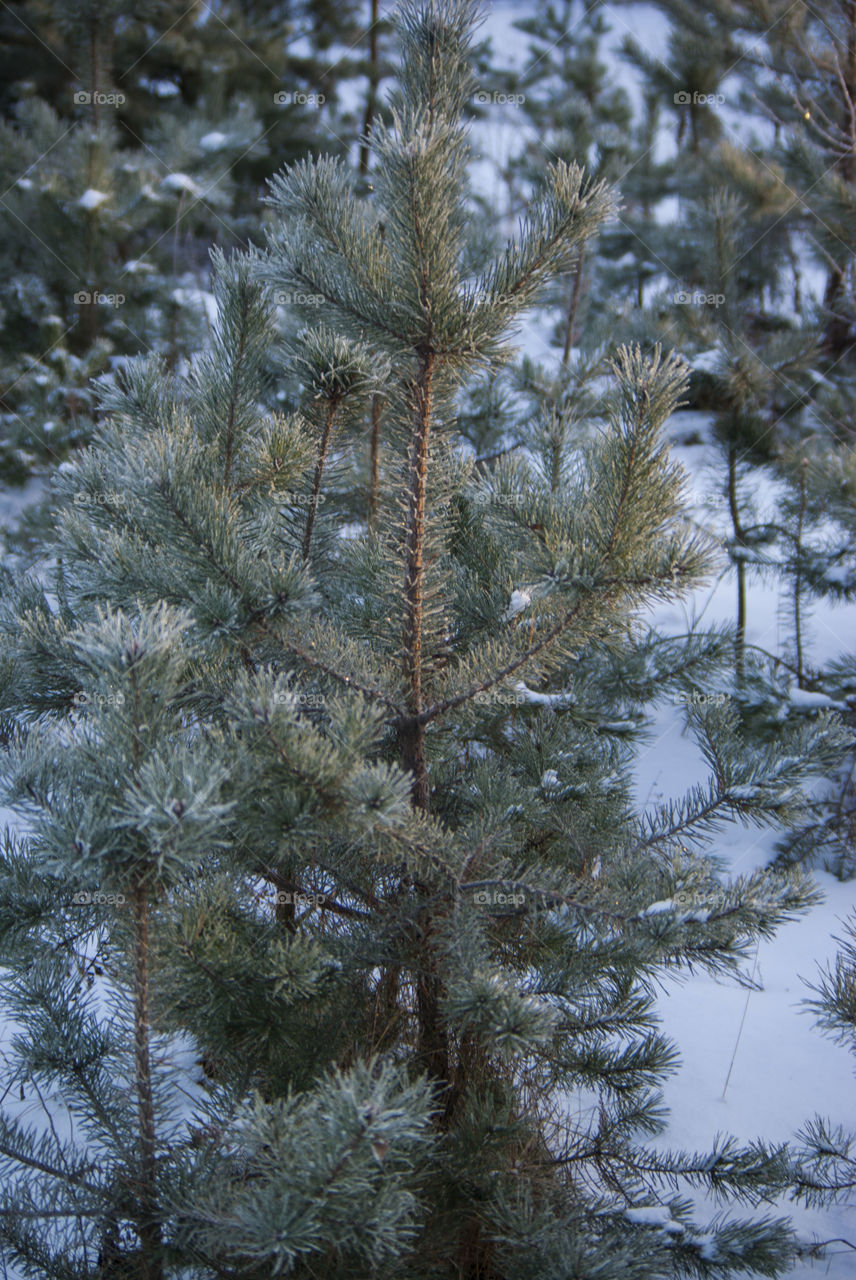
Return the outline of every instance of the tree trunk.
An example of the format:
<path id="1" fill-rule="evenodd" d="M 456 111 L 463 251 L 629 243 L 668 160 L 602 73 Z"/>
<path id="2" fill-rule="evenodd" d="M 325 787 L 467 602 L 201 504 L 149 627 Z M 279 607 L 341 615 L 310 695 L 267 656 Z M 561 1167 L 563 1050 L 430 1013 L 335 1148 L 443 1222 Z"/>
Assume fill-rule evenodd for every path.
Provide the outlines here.
<path id="1" fill-rule="evenodd" d="M 805 686 L 803 647 L 802 616 L 803 576 L 802 571 L 803 533 L 806 504 L 806 478 L 805 469 L 807 464 L 803 462 L 800 471 L 800 503 L 798 515 L 796 547 L 796 562 L 793 595 L 793 609 L 795 653 L 798 687 L 802 690 Z"/>
<path id="2" fill-rule="evenodd" d="M 405 539 L 405 564 L 404 591 L 405 611 L 403 641 L 405 669 L 408 686 L 409 721 L 401 729 L 402 767 L 413 774 L 412 796 L 414 807 L 428 809 L 427 763 L 425 749 L 425 729 L 418 719 L 422 711 L 422 659 L 424 588 L 424 535 L 429 444 L 433 399 L 434 354 L 429 352 L 423 356 L 420 372 L 414 387 L 413 421 L 408 478 L 408 506 Z"/>
<path id="3" fill-rule="evenodd" d="M 434 355 L 429 351 L 424 354 L 414 388 L 413 419 L 409 465 L 407 522 L 405 534 L 404 621 L 404 657 L 408 688 L 408 719 L 400 730 L 401 766 L 412 774 L 411 800 L 415 808 L 427 811 L 429 804 L 425 728 L 418 719 L 423 708 L 422 663 L 424 612 L 424 547 L 427 479 L 433 402 Z M 415 977 L 419 1064 L 433 1078 L 448 1087 L 450 1076 L 448 1037 L 443 1027 L 439 1009 L 442 986 L 436 974 L 433 922 L 437 908 L 430 883 L 416 882 L 414 886 L 422 901 L 417 916 Z"/>
<path id="4" fill-rule="evenodd" d="M 573 275 L 566 322 L 562 362 L 564 366 L 568 365 L 573 344 L 575 325 L 580 298 L 585 258 L 585 251 L 583 247 L 575 267 Z"/>
<path id="5" fill-rule="evenodd" d="M 743 682 L 745 671 L 745 642 L 747 607 L 746 592 L 746 566 L 742 557 L 738 557 L 736 563 L 737 589 L 737 614 L 735 644 L 735 669 L 738 682 Z M 736 547 L 745 548 L 745 537 L 740 517 L 737 495 L 737 462 L 735 446 L 730 446 L 728 457 L 728 500 Z"/>
<path id="6" fill-rule="evenodd" d="M 158 1219 L 156 1175 L 156 1141 L 150 1053 L 149 976 L 149 923 L 147 890 L 143 882 L 138 880 L 132 892 L 134 951 L 134 1021 L 135 1067 L 139 1131 L 141 1184 L 139 1196 L 140 1211 L 137 1228 L 142 1247 L 143 1280 L 164 1280 L 161 1229 Z"/>
<path id="7" fill-rule="evenodd" d="M 371 418 L 370 449 L 370 483 L 368 509 L 368 522 L 370 527 L 376 527 L 379 507 L 379 459 L 381 408 L 381 397 L 377 393 L 372 397 Z"/>
<path id="8" fill-rule="evenodd" d="M 848 0 L 845 11 L 845 19 L 847 26 L 847 56 L 842 78 L 844 99 L 842 126 L 845 142 L 850 146 L 833 165 L 850 187 L 856 179 L 856 0 Z M 830 268 L 823 300 L 824 309 L 830 313 L 826 322 L 823 345 L 831 356 L 840 357 L 850 344 L 850 322 L 847 316 L 835 311 L 844 304 L 847 258 L 845 261 Z"/>
<path id="9" fill-rule="evenodd" d="M 310 554 L 312 538 L 322 481 L 338 403 L 335 398 L 328 402 L 328 408 L 319 448 L 314 477 L 312 496 L 307 515 L 303 546 L 303 556 L 304 562 L 308 561 Z"/>
<path id="10" fill-rule="evenodd" d="M 368 175 L 371 144 L 370 137 L 375 113 L 379 78 L 378 38 L 379 0 L 371 0 L 371 9 L 369 33 L 369 80 L 359 157 L 359 174 L 364 177 Z"/>

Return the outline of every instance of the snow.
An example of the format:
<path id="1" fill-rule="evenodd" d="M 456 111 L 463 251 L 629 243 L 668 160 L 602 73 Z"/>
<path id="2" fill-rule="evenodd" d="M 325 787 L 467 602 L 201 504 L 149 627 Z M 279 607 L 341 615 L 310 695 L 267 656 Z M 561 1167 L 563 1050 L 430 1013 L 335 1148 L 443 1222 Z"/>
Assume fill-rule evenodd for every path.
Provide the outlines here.
<path id="1" fill-rule="evenodd" d="M 78 201 L 78 205 L 85 210 L 93 210 L 98 208 L 109 199 L 109 195 L 94 188 L 88 188 L 83 194 Z"/>
<path id="2" fill-rule="evenodd" d="M 218 317 L 218 311 L 216 299 L 210 291 L 202 290 L 194 284 L 189 284 L 174 288 L 170 295 L 176 305 L 190 309 L 198 314 L 204 312 L 209 324 L 213 326 L 216 322 Z"/>
<path id="3" fill-rule="evenodd" d="M 827 582 L 845 589 L 851 588 L 854 584 L 854 568 L 840 564 L 830 566 L 824 569 L 824 577 Z"/>
<path id="4" fill-rule="evenodd" d="M 711 373 L 716 371 L 719 366 L 721 358 L 721 352 L 717 349 L 711 349 L 699 353 L 694 356 L 690 362 L 692 367 L 698 371 Z"/>
<path id="5" fill-rule="evenodd" d="M 546 790 L 555 788 L 559 786 L 560 782 L 558 774 L 555 770 L 551 769 L 544 772 L 541 777 L 540 784 L 541 788 Z"/>
<path id="6" fill-rule="evenodd" d="M 681 1224 L 672 1218 L 670 1210 L 664 1206 L 636 1206 L 626 1210 L 624 1215 L 631 1223 L 656 1227 L 670 1234 L 684 1234 L 685 1229 Z"/>
<path id="7" fill-rule="evenodd" d="M 845 705 L 820 692 L 804 690 L 794 686 L 789 689 L 788 698 L 791 704 L 799 708 L 812 709 L 842 709 Z"/>
<path id="8" fill-rule="evenodd" d="M 733 800 L 749 803 L 753 802 L 758 796 L 758 787 L 750 785 L 729 785 L 727 792 L 729 798 Z"/>
<path id="9" fill-rule="evenodd" d="M 509 620 L 528 607 L 531 603 L 531 597 L 530 590 L 525 588 L 521 590 L 513 590 L 508 606 L 503 616 L 505 620 Z"/>
<path id="10" fill-rule="evenodd" d="M 199 145 L 204 151 L 211 152 L 221 151 L 228 141 L 228 136 L 219 131 L 215 130 L 206 134 L 200 138 Z"/>
<path id="11" fill-rule="evenodd" d="M 195 197 L 202 196 L 202 190 L 190 176 L 184 173 L 176 172 L 167 175 L 161 182 L 162 189 L 173 192 L 189 194 Z"/>
<path id="12" fill-rule="evenodd" d="M 572 701 L 572 695 L 567 692 L 543 693 L 529 689 L 525 682 L 519 681 L 514 684 L 515 690 L 522 695 L 524 701 L 534 704 L 553 707 L 566 705 Z"/>
<path id="13" fill-rule="evenodd" d="M 816 1110 L 852 1130 L 853 1059 L 848 1051 L 822 1035 L 803 1006 L 818 968 L 834 956 L 842 922 L 856 903 L 856 883 L 841 883 L 825 871 L 815 873 L 825 901 L 760 945 L 748 967 L 759 989 L 748 992 L 736 982 L 718 981 L 699 972 L 683 979 L 668 977 L 659 1004 L 664 1030 L 680 1049 L 682 1064 L 663 1089 L 670 1121 L 656 1144 L 665 1149 L 707 1150 L 717 1133 L 729 1133 L 741 1140 L 791 1141 Z M 692 738 L 686 732 L 683 711 L 670 702 L 656 710 L 648 742 L 638 754 L 636 783 L 639 802 L 649 804 L 680 796 L 707 777 L 707 768 Z M 729 533 L 719 454 L 710 444 L 684 445 L 676 442 L 689 437 L 709 440 L 708 415 L 682 411 L 667 424 L 673 455 L 688 471 L 691 500 L 698 518 L 722 534 Z M 652 619 L 665 633 L 685 634 L 694 621 L 704 625 L 733 624 L 735 605 L 734 571 L 730 569 L 684 604 L 659 606 Z M 790 638 L 782 597 L 776 583 L 749 564 L 750 581 L 747 641 L 779 653 Z M 777 832 L 746 827 L 734 820 L 714 837 L 709 853 L 725 862 L 726 874 L 740 875 L 767 865 L 774 855 Z M 827 662 L 845 652 L 856 627 L 856 609 L 852 604 L 815 603 L 807 620 L 806 650 L 813 663 Z M 775 1211 L 792 1218 L 799 1237 L 807 1242 L 852 1237 L 852 1206 L 810 1210 L 785 1200 Z M 822 1263 L 800 1262 L 790 1274 L 794 1280 L 846 1280 L 854 1274 L 853 1252 L 837 1244 Z M 831 699 L 792 686 L 787 698 L 796 712 L 830 707 Z M 775 509 L 779 490 L 759 471 L 753 479 L 759 508 Z M 712 1221 L 719 1207 L 700 1193 L 695 1196 L 697 1222 Z M 750 798 L 753 787 L 736 785 L 728 790 L 733 800 Z M 704 915 L 694 908 L 680 917 L 698 919 Z"/>
<path id="14" fill-rule="evenodd" d="M 715 1133 L 726 1132 L 746 1141 L 761 1136 L 772 1142 L 790 1140 L 816 1110 L 852 1128 L 853 1059 L 848 1051 L 822 1036 L 801 1004 L 810 995 L 804 981 L 813 979 L 819 963 L 833 957 L 841 920 L 853 906 L 855 888 L 821 872 L 817 875 L 827 898 L 807 916 L 782 928 L 771 941 L 760 944 L 752 972 L 761 989 L 751 991 L 698 974 L 682 984 L 671 978 L 659 1003 L 665 1031 L 679 1044 L 683 1064 L 667 1085 L 664 1095 L 670 1111 L 668 1127 L 658 1144 L 694 1150 L 708 1148 Z M 786 1203 L 781 1210 L 792 1215 L 799 1235 L 806 1240 L 848 1236 L 847 1224 L 853 1209 L 812 1210 Z M 743 854 L 736 849 L 735 870 L 745 871 L 766 861 L 772 838 L 744 838 Z M 852 1257 L 834 1257 L 822 1274 L 842 1280 L 853 1274 Z M 806 1280 L 822 1272 L 802 1263 L 790 1274 L 797 1280 Z M 699 1197 L 699 1216 L 712 1212 Z"/>
<path id="15" fill-rule="evenodd" d="M 122 266 L 122 275 L 129 275 L 149 273 L 154 271 L 153 265 L 141 259 L 130 259 Z"/>
<path id="16" fill-rule="evenodd" d="M 8 529 L 15 525 L 26 507 L 40 500 L 44 493 L 44 483 L 40 478 L 34 477 L 29 480 L 26 485 L 19 488 L 9 489 L 0 488 L 0 536 L 4 529 Z M 0 828 L 2 828 L 3 816 L 7 811 L 0 809 Z"/>
<path id="17" fill-rule="evenodd" d="M 665 899 L 653 903 L 644 909 L 640 914 L 644 916 L 649 916 L 667 913 L 674 910 L 674 903 L 672 899 Z"/>
<path id="18" fill-rule="evenodd" d="M 179 86 L 170 80 L 160 79 L 153 80 L 147 77 L 140 77 L 139 82 L 140 87 L 154 93 L 156 97 L 164 98 L 177 96 L 180 92 Z"/>

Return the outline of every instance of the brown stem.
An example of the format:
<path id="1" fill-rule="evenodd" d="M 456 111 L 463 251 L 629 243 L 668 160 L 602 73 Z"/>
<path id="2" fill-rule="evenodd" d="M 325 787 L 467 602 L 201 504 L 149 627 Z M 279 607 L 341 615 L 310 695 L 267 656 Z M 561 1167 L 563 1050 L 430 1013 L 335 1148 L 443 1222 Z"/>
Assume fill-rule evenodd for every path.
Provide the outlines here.
<path id="1" fill-rule="evenodd" d="M 586 249 L 582 248 L 573 273 L 571 291 L 566 322 L 562 361 L 563 365 L 568 366 L 573 342 L 576 318 L 580 299 Z"/>
<path id="2" fill-rule="evenodd" d="M 99 88 L 100 70 L 98 42 L 98 24 L 97 15 L 94 10 L 90 21 L 89 34 L 90 66 L 90 84 L 93 126 L 95 131 L 99 130 L 100 118 Z"/>
<path id="3" fill-rule="evenodd" d="M 738 557 L 736 565 L 737 587 L 737 614 L 735 644 L 735 668 L 738 681 L 743 681 L 745 669 L 745 642 L 747 609 L 746 590 L 746 568 L 742 557 Z M 737 495 L 737 457 L 736 450 L 732 445 L 729 449 L 728 460 L 728 501 L 736 546 L 742 548 L 746 546 L 745 536 L 740 517 Z"/>
<path id="4" fill-rule="evenodd" d="M 229 484 L 235 448 L 235 430 L 238 398 L 247 339 L 247 321 L 250 305 L 246 291 L 242 291 L 241 301 L 242 308 L 239 343 L 234 363 L 235 374 L 230 391 L 228 414 L 225 433 L 224 470 L 224 483 Z M 176 223 L 176 252 L 178 231 L 182 214 L 182 204 L 184 196 L 183 191 L 179 201 Z"/>
<path id="5" fill-rule="evenodd" d="M 847 184 L 852 187 L 856 173 L 856 0 L 848 0 L 845 11 L 845 18 L 848 33 L 846 66 L 844 71 L 842 89 L 844 100 L 841 127 L 846 148 L 833 165 Z M 829 353 L 840 356 L 848 346 L 850 324 L 847 316 L 840 314 L 839 307 L 846 280 L 846 263 L 832 265 L 828 274 L 823 303 L 824 309 L 829 313 L 824 336 L 824 345 Z"/>
<path id="6" fill-rule="evenodd" d="M 413 775 L 411 798 L 414 808 L 427 810 L 429 804 L 425 728 L 420 718 L 423 706 L 422 661 L 424 615 L 424 550 L 426 497 L 435 360 L 432 350 L 428 345 L 422 354 L 420 370 L 414 388 L 413 415 L 408 484 L 408 506 L 405 538 L 404 617 L 404 654 L 408 691 L 408 714 L 399 729 L 402 767 Z M 431 885 L 419 882 L 413 885 L 423 901 L 418 914 L 415 966 L 416 1011 L 418 1026 L 418 1056 L 421 1066 L 435 1079 L 447 1085 L 450 1078 L 449 1044 L 440 1009 L 442 983 L 436 971 Z"/>
<path id="7" fill-rule="evenodd" d="M 793 601 L 795 649 L 798 688 L 805 689 L 802 624 L 802 585 L 803 581 L 802 570 L 803 531 L 806 506 L 806 463 L 804 462 L 800 470 L 800 503 L 798 515 L 796 549 L 796 568 L 794 580 Z"/>
<path id="8" fill-rule="evenodd" d="M 371 0 L 371 14 L 369 32 L 369 82 L 359 154 L 359 174 L 363 176 L 368 175 L 371 144 L 370 137 L 374 119 L 379 77 L 378 44 L 379 0 Z"/>
<path id="9" fill-rule="evenodd" d="M 381 397 L 375 393 L 372 399 L 370 445 L 370 486 L 368 510 L 368 520 L 371 527 L 375 526 L 377 521 L 379 505 L 379 455 L 381 412 Z"/>
<path id="10" fill-rule="evenodd" d="M 141 1243 L 145 1280 L 163 1280 L 162 1238 L 157 1213 L 156 1170 L 156 1139 L 151 1071 L 149 995 L 149 923 L 147 890 L 142 880 L 136 880 L 132 893 L 134 953 L 134 1041 L 140 1148 L 141 1181 L 140 1214 L 137 1229 Z"/>
<path id="11" fill-rule="evenodd" d="M 328 407 L 317 458 L 311 500 L 307 514 L 303 545 L 303 555 L 304 561 L 308 561 L 310 553 L 313 532 L 325 465 L 339 400 L 335 397 L 328 401 Z"/>
<path id="12" fill-rule="evenodd" d="M 403 637 L 405 668 L 408 685 L 408 709 L 410 713 L 401 730 L 402 767 L 413 774 L 412 798 L 414 806 L 423 810 L 428 808 L 428 789 L 424 726 L 418 719 L 422 711 L 422 657 L 424 594 L 424 551 L 425 513 L 430 430 L 433 400 L 434 353 L 429 351 L 424 354 L 415 389 L 408 486 L 408 508 L 405 541 L 405 565 L 404 588 L 405 612 Z"/>

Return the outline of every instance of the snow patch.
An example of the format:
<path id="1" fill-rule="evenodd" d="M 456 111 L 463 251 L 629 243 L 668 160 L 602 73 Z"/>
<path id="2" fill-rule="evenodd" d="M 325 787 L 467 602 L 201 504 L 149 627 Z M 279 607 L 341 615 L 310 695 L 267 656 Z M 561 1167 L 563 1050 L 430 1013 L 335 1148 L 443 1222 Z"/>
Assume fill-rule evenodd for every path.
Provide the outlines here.
<path id="1" fill-rule="evenodd" d="M 631 1223 L 656 1227 L 670 1234 L 684 1234 L 685 1228 L 672 1217 L 670 1210 L 664 1206 L 638 1206 L 625 1210 L 625 1216 Z"/>
<path id="2" fill-rule="evenodd" d="M 793 706 L 809 709 L 832 708 L 843 708 L 844 704 L 837 702 L 829 696 L 821 692 L 804 690 L 792 685 L 788 692 L 788 699 Z"/>
<path id="3" fill-rule="evenodd" d="M 720 352 L 716 349 L 711 349 L 698 353 L 691 360 L 691 367 L 697 371 L 711 373 L 715 372 L 719 366 L 720 360 Z"/>
<path id="4" fill-rule="evenodd" d="M 161 188 L 172 192 L 189 194 L 195 196 L 202 196 L 202 190 L 188 174 L 178 172 L 168 174 L 161 182 Z"/>
<path id="5" fill-rule="evenodd" d="M 531 603 L 530 589 L 524 588 L 520 590 L 515 589 L 512 593 L 508 606 L 503 616 L 504 620 L 509 620 L 528 607 Z"/>
<path id="6" fill-rule="evenodd" d="M 202 149 L 207 152 L 221 151 L 228 141 L 228 136 L 219 131 L 215 130 L 206 134 L 200 139 L 199 144 Z"/>
<path id="7" fill-rule="evenodd" d="M 93 210 L 99 207 L 110 198 L 108 194 L 93 188 L 89 188 L 83 194 L 78 201 L 78 206 L 86 210 Z"/>

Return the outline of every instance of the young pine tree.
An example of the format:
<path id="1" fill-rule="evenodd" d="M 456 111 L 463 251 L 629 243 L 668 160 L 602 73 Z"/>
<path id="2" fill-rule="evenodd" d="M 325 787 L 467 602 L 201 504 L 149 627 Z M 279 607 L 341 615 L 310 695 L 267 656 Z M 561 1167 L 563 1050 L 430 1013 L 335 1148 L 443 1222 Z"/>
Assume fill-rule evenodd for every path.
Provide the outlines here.
<path id="1" fill-rule="evenodd" d="M 270 245 L 250 260 L 217 258 L 220 317 L 211 350 L 183 378 L 143 361 L 103 388 L 105 420 L 93 449 L 59 476 L 61 564 L 50 583 L 4 581 L 2 681 L 7 795 L 29 824 L 7 843 L 0 882 L 5 1000 L 16 1023 L 0 1144 L 4 1180 L 0 1237 L 13 1262 L 35 1276 L 383 1278 L 527 1280 L 781 1273 L 793 1253 L 788 1225 L 771 1217 L 692 1222 L 690 1187 L 756 1205 L 788 1187 L 792 1168 L 783 1148 L 718 1139 L 708 1154 L 653 1151 L 645 1141 L 662 1126 L 658 1087 L 676 1060 L 653 1011 L 657 974 L 681 965 L 735 974 L 751 943 L 813 900 L 800 875 L 764 873 L 723 885 L 703 845 L 722 818 L 788 823 L 801 808 L 801 781 L 838 739 L 822 716 L 761 750 L 742 743 L 731 711 L 712 707 L 690 717 L 712 772 L 708 788 L 644 813 L 633 807 L 627 727 L 612 711 L 652 696 L 621 681 L 621 655 L 639 648 L 645 606 L 681 596 L 710 566 L 709 547 L 692 532 L 660 429 L 686 384 L 679 361 L 619 351 L 604 426 L 586 445 L 566 421 L 535 425 L 530 443 L 481 474 L 456 434 L 457 394 L 477 372 L 505 360 L 510 327 L 609 215 L 610 194 L 562 161 L 549 168 L 516 238 L 479 278 L 466 274 L 468 55 L 476 9 L 466 0 L 408 0 L 398 17 L 404 64 L 389 126 L 374 130 L 373 200 L 358 200 L 347 166 L 327 158 L 299 164 L 276 179 Z M 277 338 L 266 284 L 325 302 L 291 355 L 304 388 L 301 411 L 263 417 L 264 370 Z M 388 405 L 375 506 L 367 492 L 359 516 L 340 476 L 362 449 L 374 395 Z M 657 692 L 685 678 L 693 654 L 661 645 Z"/>
<path id="2" fill-rule="evenodd" d="M 853 1154 L 856 1137 L 841 1126 L 834 1125 L 818 1114 L 803 1130 L 802 1168 L 798 1184 L 799 1195 L 809 1204 L 851 1203 L 856 1185 L 856 1170 Z M 841 946 L 832 964 L 820 972 L 818 979 L 812 986 L 815 998 L 808 1002 L 823 1032 L 852 1052 L 856 1052 L 856 919 L 851 914 L 844 923 L 844 936 L 837 940 Z"/>

